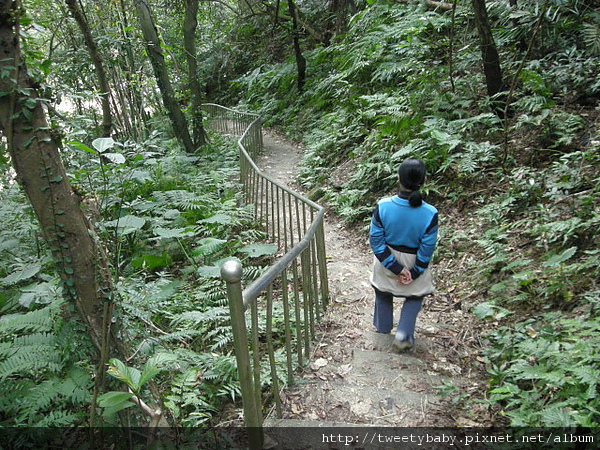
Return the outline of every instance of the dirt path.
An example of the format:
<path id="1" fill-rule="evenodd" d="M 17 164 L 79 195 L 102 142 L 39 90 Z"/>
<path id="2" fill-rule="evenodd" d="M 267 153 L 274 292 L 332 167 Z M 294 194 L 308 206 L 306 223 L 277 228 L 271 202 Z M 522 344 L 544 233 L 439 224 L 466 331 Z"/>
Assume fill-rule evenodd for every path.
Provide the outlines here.
<path id="1" fill-rule="evenodd" d="M 443 284 L 451 270 L 451 261 L 438 263 L 434 269 L 439 293 L 427 299 L 418 320 L 416 333 L 417 343 L 411 352 L 398 355 L 392 349 L 393 334 L 385 336 L 375 333 L 372 323 L 373 292 L 368 280 L 372 257 L 366 232 L 345 226 L 340 218 L 328 211 L 325 228 L 331 303 L 319 327 L 319 340 L 316 344 L 312 364 L 302 376 L 310 388 L 300 387 L 286 391 L 284 401 L 286 412 L 284 416 L 289 419 L 398 426 L 484 426 L 476 412 L 464 413 L 450 406 L 452 397 L 440 397 L 438 388 L 443 385 L 463 393 L 478 390 L 480 383 L 480 374 L 470 369 L 472 360 L 477 357 L 477 350 L 465 344 L 476 339 L 465 325 L 466 318 L 461 308 L 461 301 L 452 297 L 453 287 Z M 271 177 L 301 192 L 295 182 L 297 170 L 300 165 L 303 151 L 301 147 L 270 132 L 264 135 L 265 152 L 257 161 L 258 166 Z M 378 403 L 361 399 L 359 392 L 364 390 L 371 399 L 377 396 L 368 390 L 377 387 L 389 390 Z M 339 398 L 333 393 L 336 389 L 355 399 Z M 399 305 L 395 309 L 397 319 Z"/>

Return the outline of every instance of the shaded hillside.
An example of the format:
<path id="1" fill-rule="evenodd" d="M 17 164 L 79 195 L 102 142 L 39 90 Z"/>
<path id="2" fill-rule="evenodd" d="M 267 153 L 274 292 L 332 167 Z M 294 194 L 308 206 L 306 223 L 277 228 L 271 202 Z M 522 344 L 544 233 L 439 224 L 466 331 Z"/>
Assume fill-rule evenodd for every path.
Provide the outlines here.
<path id="1" fill-rule="evenodd" d="M 283 128 L 291 136 L 303 140 L 307 147 L 300 179 L 302 186 L 360 230 L 364 230 L 376 199 L 395 190 L 396 167 L 406 157 L 419 157 L 427 163 L 430 172 L 427 188 L 430 202 L 441 208 L 442 239 L 436 259 L 453 261 L 456 270 L 448 275 L 455 301 L 479 317 L 489 333 L 483 333 L 481 358 L 490 374 L 490 389 L 485 403 L 498 421 L 521 425 L 590 425 L 599 422 L 594 405 L 599 341 L 595 336 L 600 325 L 593 314 L 600 301 L 598 238 L 596 231 L 600 218 L 596 200 L 600 189 L 598 115 L 599 86 L 598 17 L 586 6 L 574 11 L 558 6 L 536 12 L 523 7 L 517 19 L 508 7 L 496 4 L 488 11 L 504 72 L 510 106 L 505 120 L 493 112 L 485 90 L 478 39 L 469 7 L 461 5 L 454 16 L 448 11 L 424 11 L 420 7 L 377 1 L 351 19 L 348 32 L 340 35 L 329 46 L 305 47 L 308 75 L 304 92 L 296 93 L 294 59 L 257 66 L 234 82 L 245 107 L 260 110 L 269 123 Z M 456 401 L 465 400 L 457 389 Z"/>

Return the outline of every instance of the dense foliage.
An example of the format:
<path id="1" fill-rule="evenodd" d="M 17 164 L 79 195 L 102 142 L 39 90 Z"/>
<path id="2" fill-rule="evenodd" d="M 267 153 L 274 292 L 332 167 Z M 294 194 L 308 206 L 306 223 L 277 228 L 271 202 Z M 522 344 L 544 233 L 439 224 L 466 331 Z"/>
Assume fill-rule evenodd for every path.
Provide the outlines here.
<path id="1" fill-rule="evenodd" d="M 600 59 L 600 18 L 591 3 L 573 2 L 524 3 L 515 8 L 501 1 L 487 4 L 511 100 L 506 118 L 494 113 L 485 94 L 477 36 L 470 7 L 460 4 L 455 14 L 389 2 L 372 2 L 350 20 L 348 31 L 326 46 L 306 44 L 308 75 L 304 92 L 294 90 L 295 61 L 263 63 L 235 80 L 244 105 L 260 111 L 271 123 L 284 126 L 290 134 L 303 139 L 308 149 L 300 182 L 349 221 L 364 227 L 376 198 L 395 189 L 397 165 L 407 156 L 423 158 L 429 167 L 429 200 L 442 209 L 442 238 L 437 259 L 463 261 L 456 278 L 443 285 L 457 284 L 478 318 L 497 324 L 493 332 L 485 334 L 489 347 L 482 349 L 489 374 L 490 392 L 484 401 L 500 423 L 536 426 L 597 425 L 599 420 L 597 391 L 598 357 L 597 339 L 600 267 L 597 230 L 600 217 L 596 200 L 600 191 L 598 115 Z M 467 282 L 459 276 L 468 273 Z"/>
<path id="2" fill-rule="evenodd" d="M 445 281 L 482 322 L 493 324 L 482 349 L 490 390 L 479 398 L 498 424 L 598 426 L 600 404 L 597 396 L 600 256 L 598 252 L 600 137 L 597 129 L 600 93 L 600 18 L 594 1 L 488 2 L 487 8 L 502 67 L 509 108 L 499 114 L 486 94 L 477 29 L 470 3 L 450 4 L 427 2 L 297 0 L 297 29 L 285 1 L 201 2 L 197 40 L 198 73 L 206 99 L 261 113 L 266 122 L 305 142 L 307 151 L 298 181 L 313 195 L 358 228 L 365 228 L 376 198 L 395 189 L 397 164 L 409 155 L 424 159 L 429 168 L 428 197 L 442 212 L 442 236 L 437 259 L 463 262 L 454 279 Z M 219 422 L 223 407 L 238 400 L 237 372 L 231 350 L 222 282 L 217 279 L 219 261 L 231 254 L 255 264 L 247 245 L 263 239 L 250 211 L 238 208 L 234 144 L 211 135 L 211 143 L 192 155 L 183 152 L 173 136 L 129 1 L 83 4 L 98 51 L 108 68 L 114 125 L 113 138 L 102 137 L 98 86 L 83 37 L 65 7 L 45 0 L 24 1 L 28 14 L 21 19 L 22 48 L 31 74 L 44 100 L 55 141 L 59 142 L 68 175 L 106 250 L 119 300 L 114 331 L 129 353 L 110 360 L 105 384 L 93 366 L 94 349 L 72 306 L 61 296 L 62 286 L 25 196 L 17 186 L 3 140 L 0 149 L 0 425 L 80 425 L 95 422 L 145 424 L 150 421 L 131 400 L 146 402 L 150 410 L 163 409 L 168 423 L 187 426 Z M 182 36 L 183 5 L 150 1 L 177 101 L 188 119 L 193 117 Z M 298 91 L 300 52 L 307 65 L 302 91 Z M 246 273 L 250 278 L 261 271 L 258 266 Z"/>
<path id="3" fill-rule="evenodd" d="M 126 346 L 131 346 L 131 362 L 111 361 L 109 373 L 130 386 L 132 393 L 109 393 L 100 398 L 105 423 L 115 423 L 115 412 L 135 405 L 128 399 L 134 395 L 151 404 L 159 400 L 172 419 L 183 425 L 196 425 L 210 421 L 222 405 L 238 399 L 236 360 L 231 353 L 231 335 L 223 285 L 219 279 L 219 261 L 236 254 L 252 269 L 253 263 L 249 255 L 257 253 L 246 244 L 260 241 L 263 233 L 254 230 L 252 212 L 237 206 L 237 187 L 234 182 L 236 151 L 234 143 L 215 139 L 206 157 L 185 156 L 167 140 L 157 134 L 142 144 L 119 144 L 110 139 L 96 139 L 91 147 L 75 141 L 70 142 L 70 171 L 77 188 L 97 226 L 100 239 L 106 242 L 115 272 L 120 303 L 117 313 L 120 337 Z M 92 402 L 93 369 L 90 365 L 91 345 L 85 338 L 85 330 L 69 310 L 65 310 L 54 267 L 47 255 L 47 249 L 38 237 L 31 213 L 15 184 L 2 190 L 2 239 L 0 340 L 1 418 L 6 425 L 76 425 L 85 420 Z M 144 425 L 146 420 L 131 415 L 132 424 Z M 153 382 L 155 391 L 156 398 L 147 390 Z M 247 276 L 254 276 L 259 272 L 250 270 Z M 137 360 L 145 363 L 138 371 Z"/>

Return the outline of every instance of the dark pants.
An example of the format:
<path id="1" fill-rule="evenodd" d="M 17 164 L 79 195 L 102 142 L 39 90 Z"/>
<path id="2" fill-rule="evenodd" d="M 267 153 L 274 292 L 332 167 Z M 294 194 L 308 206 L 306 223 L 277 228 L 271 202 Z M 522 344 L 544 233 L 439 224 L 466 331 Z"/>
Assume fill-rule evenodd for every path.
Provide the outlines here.
<path id="1" fill-rule="evenodd" d="M 393 295 L 389 293 L 380 291 L 375 288 L 375 303 L 373 323 L 379 333 L 389 334 L 393 327 Z M 407 297 L 404 301 L 401 310 L 400 317 L 397 328 L 397 332 L 402 332 L 414 340 L 414 335 L 417 317 L 421 309 L 423 301 L 423 297 Z"/>

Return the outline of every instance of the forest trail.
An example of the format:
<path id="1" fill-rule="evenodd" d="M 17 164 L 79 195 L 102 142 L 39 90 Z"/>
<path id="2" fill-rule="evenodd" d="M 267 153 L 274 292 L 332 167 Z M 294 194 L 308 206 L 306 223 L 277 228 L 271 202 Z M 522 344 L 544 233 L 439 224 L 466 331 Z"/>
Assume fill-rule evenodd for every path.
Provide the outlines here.
<path id="1" fill-rule="evenodd" d="M 466 341 L 463 313 L 458 302 L 447 292 L 452 292 L 452 287 L 437 283 L 438 293 L 426 300 L 417 324 L 415 349 L 398 355 L 392 348 L 393 334 L 383 335 L 376 333 L 372 323 L 373 291 L 369 282 L 369 277 L 372 254 L 368 245 L 367 232 L 345 226 L 341 219 L 328 210 L 325 227 L 330 295 L 330 304 L 317 329 L 317 336 L 310 364 L 299 378 L 297 384 L 283 392 L 283 422 L 268 416 L 267 424 L 290 426 L 298 425 L 333 426 L 344 424 L 406 427 L 481 426 L 449 409 L 449 399 L 440 396 L 438 388 L 443 385 L 465 388 L 476 385 L 477 374 L 466 371 L 456 362 L 475 357 L 472 350 L 460 345 Z M 265 132 L 264 139 L 265 151 L 257 160 L 257 164 L 267 175 L 296 190 L 302 191 L 295 182 L 303 151 L 299 145 L 288 141 L 272 132 Z M 451 261 L 437 265 L 434 274 L 438 280 L 451 270 Z M 395 304 L 395 321 L 398 319 L 400 303 Z"/>

